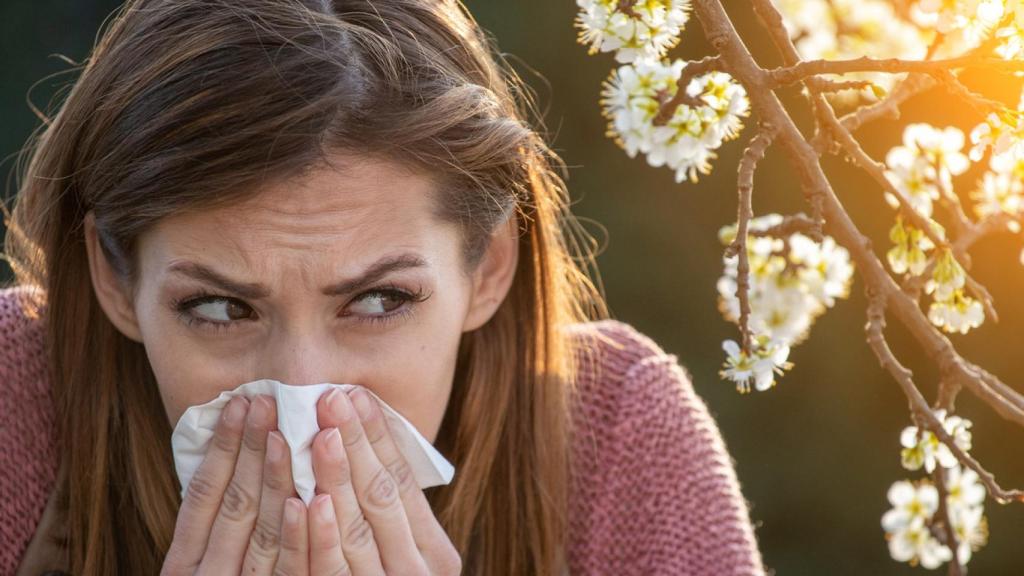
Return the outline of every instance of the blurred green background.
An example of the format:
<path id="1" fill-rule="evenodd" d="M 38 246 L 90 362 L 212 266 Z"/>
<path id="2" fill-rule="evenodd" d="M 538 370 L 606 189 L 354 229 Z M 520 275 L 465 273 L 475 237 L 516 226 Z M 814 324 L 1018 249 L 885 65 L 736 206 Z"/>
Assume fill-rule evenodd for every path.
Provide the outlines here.
<path id="1" fill-rule="evenodd" d="M 863 284 L 856 279 L 851 296 L 818 320 L 808 341 L 791 351 L 795 368 L 771 391 L 743 396 L 716 375 L 723 359 L 721 341 L 738 333 L 717 311 L 715 282 L 722 270 L 717 228 L 734 220 L 736 167 L 747 133 L 722 148 L 714 172 L 696 184 L 675 185 L 671 171 L 648 167 L 642 158 L 630 159 L 606 136 L 598 101 L 601 84 L 615 64 L 611 54 L 589 55 L 575 40 L 575 3 L 570 0 L 470 0 L 466 4 L 539 97 L 552 145 L 570 167 L 569 185 L 575 212 L 603 245 L 598 261 L 612 313 L 652 337 L 692 372 L 695 387 L 715 417 L 735 465 L 767 567 L 779 575 L 900 575 L 926 572 L 890 560 L 879 519 L 888 507 L 885 492 L 893 480 L 921 477 L 900 467 L 898 434 L 909 423 L 906 400 L 865 345 Z M 56 54 L 80 61 L 86 58 L 102 21 L 119 3 L 109 0 L 6 0 L 0 4 L 0 152 L 8 197 L 13 193 L 13 156 L 38 123 L 25 98 L 42 108 L 75 76 L 44 77 L 70 68 Z M 1019 262 L 1020 238 L 1005 234 L 982 241 L 974 251 L 974 275 L 989 286 L 1002 319 L 953 340 L 963 353 L 1019 389 L 1024 388 L 1024 298 L 1024 267 Z M 974 453 L 1005 487 L 1024 486 L 1024 430 L 1011 426 L 966 392 L 959 396 L 958 412 L 974 421 Z M 987 498 L 985 505 L 991 532 L 989 543 L 969 563 L 970 574 L 998 576 L 1024 574 L 1024 505 L 1001 506 Z M 870 179 L 831 157 L 825 166 L 844 204 L 883 255 L 893 214 Z M 916 97 L 904 109 L 903 120 L 880 122 L 861 132 L 867 150 L 878 159 L 898 143 L 905 122 L 922 121 L 970 129 L 980 119 L 939 92 Z M 755 213 L 805 211 L 800 192 L 782 156 L 771 150 L 755 176 Z M 889 332 L 893 348 L 913 371 L 929 400 L 933 399 L 935 372 L 899 325 L 891 322 Z M 732 0 L 726 6 L 741 33 L 764 64 L 778 64 L 746 1 Z M 691 20 L 674 55 L 699 58 L 708 51 L 697 20 Z M 989 82 L 989 93 L 1015 105 L 1020 86 Z M 977 176 L 973 172 L 957 181 L 967 190 Z M 6 265 L 0 268 L 0 283 L 11 278 Z"/>

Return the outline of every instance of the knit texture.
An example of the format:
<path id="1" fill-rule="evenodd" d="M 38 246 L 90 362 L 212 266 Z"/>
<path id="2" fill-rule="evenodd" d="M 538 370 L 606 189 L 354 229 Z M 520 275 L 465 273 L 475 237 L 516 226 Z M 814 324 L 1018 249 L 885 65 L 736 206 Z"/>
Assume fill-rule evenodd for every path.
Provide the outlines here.
<path id="1" fill-rule="evenodd" d="M 9 575 L 14 573 L 40 519 L 55 482 L 58 460 L 56 441 L 56 413 L 50 390 L 41 318 L 34 318 L 23 309 L 22 298 L 29 292 L 19 287 L 0 290 L 0 574 Z"/>
<path id="2" fill-rule="evenodd" d="M 615 319 L 570 325 L 567 331 L 584 343 L 576 357 L 579 374 L 573 405 L 575 426 L 569 498 L 569 543 L 567 555 L 570 575 L 690 575 L 743 576 L 764 574 L 762 561 L 732 461 L 717 426 L 678 359 L 626 323 Z M 18 300 L 24 293 L 23 287 L 0 289 L 0 575 L 13 575 L 33 535 L 54 484 L 58 460 L 55 436 L 55 415 L 48 381 L 41 320 L 24 314 Z"/>

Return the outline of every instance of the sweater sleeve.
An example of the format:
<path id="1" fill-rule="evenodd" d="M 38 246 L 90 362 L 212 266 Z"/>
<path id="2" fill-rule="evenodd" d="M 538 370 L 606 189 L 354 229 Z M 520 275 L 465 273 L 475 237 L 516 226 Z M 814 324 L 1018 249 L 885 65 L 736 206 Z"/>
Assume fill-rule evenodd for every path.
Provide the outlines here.
<path id="1" fill-rule="evenodd" d="M 621 380 L 617 421 L 614 429 L 609 478 L 614 501 L 637 503 L 625 510 L 615 538 L 636 558 L 626 564 L 627 571 L 617 573 L 733 576 L 764 575 L 763 565 L 749 516 L 748 506 L 742 494 L 732 461 L 720 433 L 703 400 L 696 394 L 688 374 L 673 354 L 656 353 L 633 363 Z"/>

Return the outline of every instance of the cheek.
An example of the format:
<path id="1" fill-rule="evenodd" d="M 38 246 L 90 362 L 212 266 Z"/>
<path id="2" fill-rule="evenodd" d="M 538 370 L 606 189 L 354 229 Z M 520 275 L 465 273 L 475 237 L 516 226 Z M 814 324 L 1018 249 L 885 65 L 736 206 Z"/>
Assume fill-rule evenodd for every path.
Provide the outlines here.
<path id="1" fill-rule="evenodd" d="M 388 360 L 379 363 L 376 368 L 369 368 L 364 382 L 356 382 L 369 388 L 385 402 L 407 419 L 430 442 L 434 442 L 444 416 L 452 388 L 461 330 L 435 331 L 412 340 L 400 350 L 395 350 Z"/>
<path id="2" fill-rule="evenodd" d="M 153 371 L 168 419 L 172 428 L 188 407 L 205 403 L 215 398 L 221 391 L 231 389 L 244 381 L 233 378 L 231 373 L 226 371 L 230 363 L 211 361 L 197 344 L 198 340 L 189 339 L 175 319 L 160 315 L 158 311 L 150 308 L 139 315 L 139 324 L 148 360 Z"/>
<path id="3" fill-rule="evenodd" d="M 231 389 L 241 383 L 225 385 L 225 382 L 233 382 L 224 377 L 218 363 L 196 361 L 194 356 L 171 339 L 157 334 L 144 340 L 148 358 L 156 379 L 163 403 L 172 427 L 188 407 L 205 403 L 215 398 L 221 391 Z"/>

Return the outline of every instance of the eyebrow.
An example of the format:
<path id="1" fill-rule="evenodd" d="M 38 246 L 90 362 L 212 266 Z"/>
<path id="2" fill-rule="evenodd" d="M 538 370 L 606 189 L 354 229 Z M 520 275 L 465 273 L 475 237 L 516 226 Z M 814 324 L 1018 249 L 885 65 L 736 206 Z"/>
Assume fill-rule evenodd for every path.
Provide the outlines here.
<path id="1" fill-rule="evenodd" d="M 404 253 L 397 255 L 384 257 L 373 264 L 357 277 L 341 281 L 322 288 L 323 295 L 332 296 L 351 294 L 367 287 L 394 271 L 428 266 L 427 261 L 417 253 Z M 246 299 L 256 300 L 268 297 L 272 291 L 266 286 L 259 283 L 247 283 L 233 280 L 202 264 L 190 261 L 174 263 L 167 268 L 168 272 L 183 275 L 214 286 L 223 291 L 229 292 Z"/>

